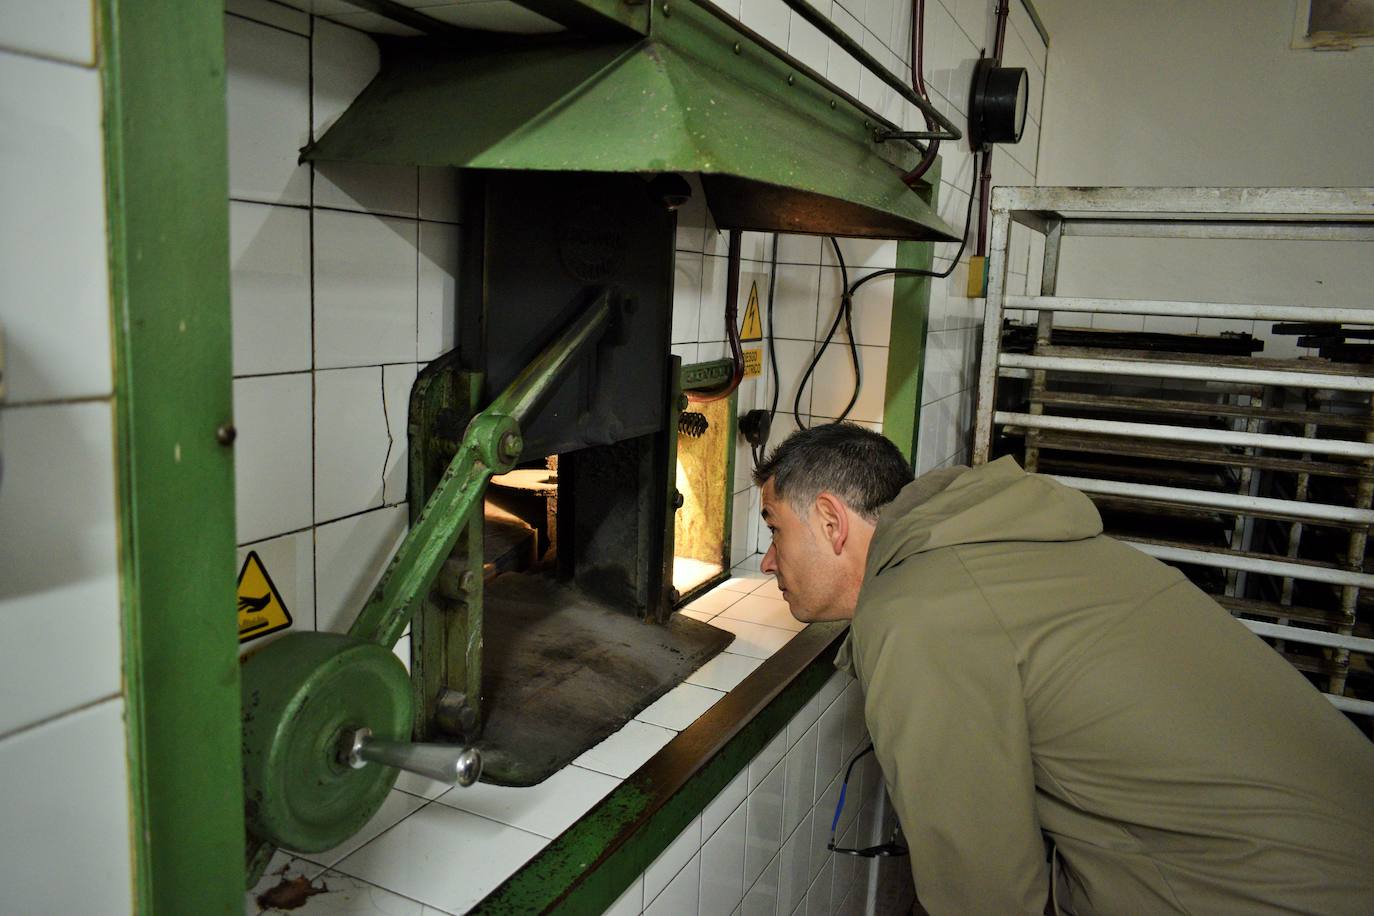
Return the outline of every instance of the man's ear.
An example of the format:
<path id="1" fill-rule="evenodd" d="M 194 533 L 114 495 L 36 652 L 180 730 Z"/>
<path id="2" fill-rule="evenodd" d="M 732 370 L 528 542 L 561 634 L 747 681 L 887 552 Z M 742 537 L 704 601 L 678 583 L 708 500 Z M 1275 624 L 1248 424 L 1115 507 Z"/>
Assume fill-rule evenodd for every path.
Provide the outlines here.
<path id="1" fill-rule="evenodd" d="M 814 510 L 821 525 L 824 537 L 831 547 L 835 555 L 841 554 L 848 539 L 850 531 L 849 509 L 843 501 L 829 492 L 822 492 L 816 498 Z"/>

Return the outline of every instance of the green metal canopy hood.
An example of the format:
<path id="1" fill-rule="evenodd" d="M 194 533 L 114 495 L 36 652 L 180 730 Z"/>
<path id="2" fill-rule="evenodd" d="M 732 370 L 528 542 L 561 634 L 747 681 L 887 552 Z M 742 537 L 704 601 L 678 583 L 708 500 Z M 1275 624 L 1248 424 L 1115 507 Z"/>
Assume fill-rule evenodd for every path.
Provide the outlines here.
<path id="1" fill-rule="evenodd" d="M 654 0 L 639 18 L 639 27 L 625 26 L 587 36 L 571 32 L 521 37 L 472 33 L 455 41 L 399 40 L 386 44 L 381 72 L 328 131 L 303 151 L 303 159 L 360 161 L 460 168 L 698 174 L 718 228 L 955 242 L 959 237 L 932 211 L 933 188 L 923 181 L 908 188 L 901 177 L 919 161 L 919 150 L 891 124 L 760 37 L 691 0 Z"/>

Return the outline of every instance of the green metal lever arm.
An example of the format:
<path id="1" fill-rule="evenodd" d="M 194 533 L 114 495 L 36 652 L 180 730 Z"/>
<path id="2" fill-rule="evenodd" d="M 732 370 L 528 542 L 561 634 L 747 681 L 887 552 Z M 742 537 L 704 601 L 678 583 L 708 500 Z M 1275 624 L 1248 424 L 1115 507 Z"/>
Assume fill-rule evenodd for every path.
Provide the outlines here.
<path id="1" fill-rule="evenodd" d="M 428 591 L 473 513 L 481 507 L 489 479 L 512 468 L 524 449 L 520 424 L 533 416 L 566 373 L 600 337 L 611 317 L 610 291 L 601 291 L 560 337 L 547 346 L 490 405 L 471 420 L 458 451 L 349 632 L 362 639 L 393 647 L 410 621 L 421 599 Z"/>

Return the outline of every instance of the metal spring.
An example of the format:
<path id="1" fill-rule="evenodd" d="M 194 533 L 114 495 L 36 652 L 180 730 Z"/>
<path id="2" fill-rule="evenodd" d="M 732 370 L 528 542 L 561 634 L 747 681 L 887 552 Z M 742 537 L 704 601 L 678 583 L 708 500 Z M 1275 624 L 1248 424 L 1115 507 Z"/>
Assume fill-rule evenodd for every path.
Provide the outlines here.
<path id="1" fill-rule="evenodd" d="M 680 416 L 678 426 L 679 434 L 693 438 L 698 438 L 705 434 L 709 427 L 709 423 L 705 415 L 699 412 L 685 411 Z"/>

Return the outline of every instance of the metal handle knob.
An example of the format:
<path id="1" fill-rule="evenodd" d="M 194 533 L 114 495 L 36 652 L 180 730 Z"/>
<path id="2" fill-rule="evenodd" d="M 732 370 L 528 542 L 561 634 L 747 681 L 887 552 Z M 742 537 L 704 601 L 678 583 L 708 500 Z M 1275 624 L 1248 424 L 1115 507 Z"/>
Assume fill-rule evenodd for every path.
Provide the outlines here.
<path id="1" fill-rule="evenodd" d="M 345 734 L 341 751 L 346 763 L 353 768 L 361 768 L 371 763 L 393 766 L 442 782 L 468 787 L 477 781 L 481 772 L 481 755 L 474 748 L 440 744 L 423 744 L 374 738 L 370 728 L 361 728 Z"/>

